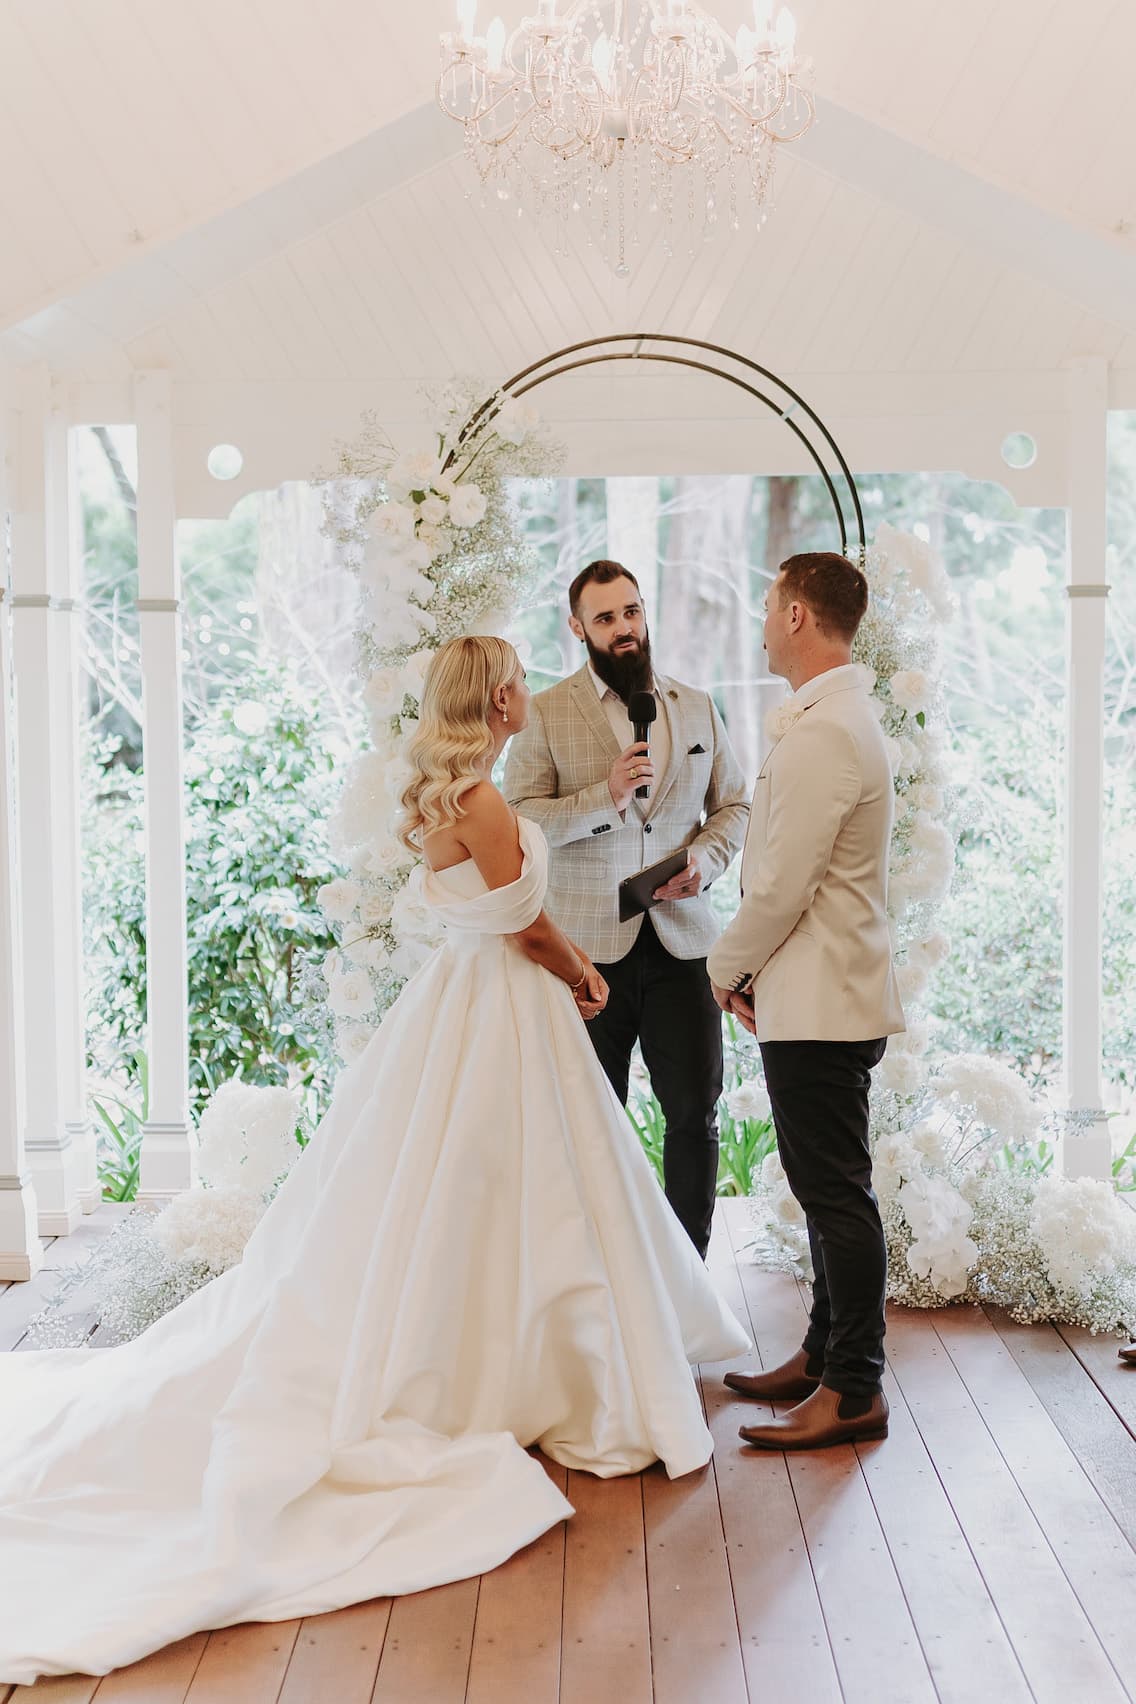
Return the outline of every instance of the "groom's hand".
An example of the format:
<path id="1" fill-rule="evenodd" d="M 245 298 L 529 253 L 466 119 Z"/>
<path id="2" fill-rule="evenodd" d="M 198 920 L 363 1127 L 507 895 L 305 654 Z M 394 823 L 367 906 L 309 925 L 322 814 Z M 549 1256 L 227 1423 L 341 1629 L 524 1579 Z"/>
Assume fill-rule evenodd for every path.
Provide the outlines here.
<path id="1" fill-rule="evenodd" d="M 673 901 L 694 897 L 700 891 L 703 880 L 703 873 L 696 854 L 689 851 L 687 867 L 680 871 L 667 883 L 655 891 L 653 896 L 656 901 Z"/>
<path id="2" fill-rule="evenodd" d="M 744 994 L 736 993 L 731 995 L 728 1010 L 742 1025 L 748 1032 L 756 1038 L 756 1021 L 752 994 Z"/>

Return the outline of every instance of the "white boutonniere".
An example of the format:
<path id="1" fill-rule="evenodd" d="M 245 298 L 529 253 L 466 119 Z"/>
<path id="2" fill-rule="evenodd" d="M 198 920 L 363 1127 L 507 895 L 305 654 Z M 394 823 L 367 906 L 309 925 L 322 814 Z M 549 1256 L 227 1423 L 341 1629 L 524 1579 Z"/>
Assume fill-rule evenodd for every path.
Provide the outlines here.
<path id="1" fill-rule="evenodd" d="M 774 707 L 765 715 L 765 727 L 766 736 L 772 744 L 777 744 L 805 712 L 806 706 L 797 703 L 790 699 Z"/>

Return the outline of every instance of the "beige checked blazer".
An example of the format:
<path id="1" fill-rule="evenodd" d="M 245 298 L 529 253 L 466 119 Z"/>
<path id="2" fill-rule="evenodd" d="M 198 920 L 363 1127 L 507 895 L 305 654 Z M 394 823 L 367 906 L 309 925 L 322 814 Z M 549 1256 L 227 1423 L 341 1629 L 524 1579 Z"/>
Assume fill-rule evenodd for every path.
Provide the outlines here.
<path id="1" fill-rule="evenodd" d="M 805 686 L 789 702 L 802 712 L 770 752 L 756 781 L 749 830 L 742 860 L 740 909 L 709 956 L 708 972 L 719 987 L 752 990 L 759 1040 L 863 1041 L 880 1039 L 905 1029 L 893 963 L 887 913 L 887 873 L 894 804 L 893 780 L 883 737 L 859 669 L 852 665 L 830 670 Z"/>
<path id="2" fill-rule="evenodd" d="M 671 733 L 671 760 L 646 801 L 633 800 L 622 816 L 614 808 L 608 786 L 609 772 L 620 748 L 586 667 L 532 699 L 528 728 L 511 741 L 504 782 L 505 795 L 518 812 L 540 825 L 550 845 L 550 874 L 546 905 L 551 917 L 597 963 L 615 963 L 629 952 L 643 923 L 643 915 L 619 922 L 617 885 L 624 878 L 684 847 L 697 848 L 706 886 L 723 873 L 742 846 L 748 814 L 745 780 L 710 694 L 655 674 Z M 661 943 L 679 959 L 704 958 L 719 933 L 709 901 L 702 896 L 659 904 L 651 912 Z"/>

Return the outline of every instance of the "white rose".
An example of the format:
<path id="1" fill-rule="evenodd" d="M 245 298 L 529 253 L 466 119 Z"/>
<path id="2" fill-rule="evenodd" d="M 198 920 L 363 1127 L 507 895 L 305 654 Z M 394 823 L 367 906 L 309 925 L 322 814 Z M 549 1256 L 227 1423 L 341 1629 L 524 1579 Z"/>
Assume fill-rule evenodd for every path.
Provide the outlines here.
<path id="1" fill-rule="evenodd" d="M 377 841 L 369 850 L 368 872 L 375 877 L 388 878 L 414 863 L 414 857 L 397 838 L 390 836 Z"/>
<path id="2" fill-rule="evenodd" d="M 336 878 L 331 882 L 321 886 L 317 892 L 317 901 L 324 916 L 333 922 L 345 922 L 353 915 L 361 895 L 361 891 L 357 884 L 344 878 Z"/>
<path id="3" fill-rule="evenodd" d="M 431 564 L 449 551 L 453 544 L 452 534 L 448 528 L 423 522 L 418 529 L 417 542 L 428 554 L 428 559 Z"/>
<path id="4" fill-rule="evenodd" d="M 768 1121 L 772 1115 L 769 1096 L 761 1085 L 751 1080 L 742 1082 L 726 1095 L 725 1103 L 731 1118 L 740 1121 Z"/>
<path id="5" fill-rule="evenodd" d="M 447 502 L 443 497 L 436 494 L 430 494 L 418 506 L 418 515 L 420 520 L 431 525 L 439 525 L 445 522 L 447 517 Z"/>
<path id="6" fill-rule="evenodd" d="M 375 1027 L 352 1023 L 341 1026 L 336 1033 L 336 1044 L 341 1057 L 348 1062 L 358 1059 L 366 1049 L 376 1032 Z"/>
<path id="7" fill-rule="evenodd" d="M 380 926 L 390 919 L 393 901 L 391 895 L 384 889 L 369 891 L 363 895 L 358 908 L 359 916 L 364 926 L 370 928 Z"/>
<path id="8" fill-rule="evenodd" d="M 923 783 L 912 787 L 907 796 L 909 801 L 919 810 L 934 816 L 940 815 L 945 807 L 945 796 L 941 787 Z"/>
<path id="9" fill-rule="evenodd" d="M 932 684 L 923 672 L 918 670 L 902 670 L 893 675 L 888 684 L 892 701 L 902 709 L 913 714 L 925 712 L 933 694 Z"/>
<path id="10" fill-rule="evenodd" d="M 335 976 L 330 982 L 328 1003 L 334 1015 L 344 1018 L 361 1018 L 372 1012 L 375 1002 L 375 991 L 370 978 L 365 971 L 358 969 Z"/>
<path id="11" fill-rule="evenodd" d="M 405 695 L 401 669 L 383 668 L 371 675 L 365 684 L 362 695 L 364 704 L 370 712 L 378 718 L 392 718 L 401 711 Z"/>
<path id="12" fill-rule="evenodd" d="M 910 1002 L 917 1002 L 925 991 L 927 980 L 927 970 L 919 964 L 908 963 L 897 967 L 896 974 L 901 1000 L 905 1005 Z"/>
<path id="13" fill-rule="evenodd" d="M 364 970 L 378 972 L 383 970 L 388 966 L 389 958 L 386 944 L 381 938 L 365 935 L 347 944 L 344 950 L 345 956 L 351 964 Z"/>
<path id="14" fill-rule="evenodd" d="M 232 714 L 233 723 L 239 732 L 247 736 L 257 736 L 265 730 L 269 717 L 268 709 L 262 704 L 248 701 L 236 705 Z"/>
<path id="15" fill-rule="evenodd" d="M 465 529 L 476 526 L 483 519 L 487 509 L 487 498 L 480 488 L 473 484 L 464 484 L 457 487 L 450 505 L 450 518 L 454 526 Z"/>
<path id="16" fill-rule="evenodd" d="M 941 932 L 936 932 L 922 941 L 913 944 L 909 952 L 909 959 L 932 969 L 945 960 L 951 949 L 950 939 Z"/>
<path id="17" fill-rule="evenodd" d="M 402 681 L 405 693 L 417 701 L 421 700 L 425 679 L 434 655 L 433 650 L 421 649 L 412 654 L 402 666 Z"/>
<path id="18" fill-rule="evenodd" d="M 396 460 L 386 474 L 386 485 L 391 496 L 397 501 L 403 501 L 416 491 L 430 491 L 440 473 L 440 467 L 434 455 L 427 451 L 406 453 Z"/>
<path id="19" fill-rule="evenodd" d="M 411 541 L 414 532 L 415 516 L 413 508 L 401 502 L 389 501 L 380 505 L 368 519 L 367 530 L 375 540 L 386 542 Z"/>

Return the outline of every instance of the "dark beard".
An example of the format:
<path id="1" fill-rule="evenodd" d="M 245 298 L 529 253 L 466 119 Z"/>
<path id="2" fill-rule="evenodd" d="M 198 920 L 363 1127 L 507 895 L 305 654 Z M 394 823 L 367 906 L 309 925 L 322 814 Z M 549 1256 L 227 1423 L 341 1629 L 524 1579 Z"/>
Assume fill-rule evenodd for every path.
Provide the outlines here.
<path id="1" fill-rule="evenodd" d="M 597 677 L 627 705 L 632 693 L 651 690 L 653 673 L 649 634 L 645 634 L 637 649 L 618 655 L 598 650 L 585 634 L 585 641 L 591 665 Z"/>

